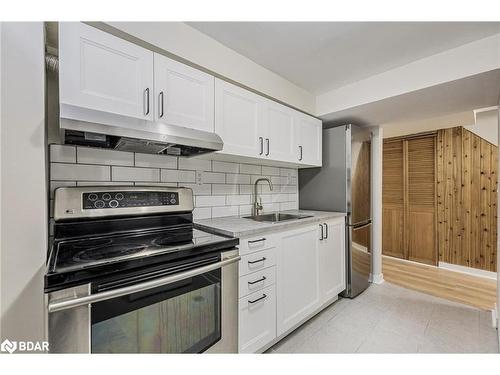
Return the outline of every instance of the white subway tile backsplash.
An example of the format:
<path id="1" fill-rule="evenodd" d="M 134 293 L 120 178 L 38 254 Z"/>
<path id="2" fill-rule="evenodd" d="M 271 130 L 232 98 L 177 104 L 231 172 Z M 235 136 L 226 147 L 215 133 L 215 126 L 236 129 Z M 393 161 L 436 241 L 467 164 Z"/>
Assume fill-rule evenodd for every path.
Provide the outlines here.
<path id="1" fill-rule="evenodd" d="M 131 152 L 127 152 L 103 149 L 92 148 L 86 147 L 77 147 L 77 163 L 84 164 L 111 165 L 130 166 L 134 166 L 134 154 Z"/>
<path id="2" fill-rule="evenodd" d="M 229 185 L 221 184 L 212 184 L 212 194 L 215 195 L 236 194 L 240 193 L 239 192 L 239 186 L 237 185 L 233 185 L 227 184 Z"/>
<path id="3" fill-rule="evenodd" d="M 190 188 L 193 190 L 193 194 L 196 195 L 211 195 L 212 193 L 212 185 L 210 184 L 201 184 L 203 185 L 191 184 L 179 183 L 179 186 L 184 187 Z"/>
<path id="4" fill-rule="evenodd" d="M 239 215 L 251 215 L 252 213 L 252 205 L 240 205 L 239 208 Z"/>
<path id="5" fill-rule="evenodd" d="M 262 172 L 262 167 L 258 165 L 246 164 L 240 164 L 239 170 L 240 168 L 240 173 L 245 174 L 256 174 L 260 175 Z"/>
<path id="6" fill-rule="evenodd" d="M 217 161 L 213 160 L 215 161 L 212 161 L 212 171 L 216 172 L 237 173 L 239 172 L 239 164 L 235 163 Z"/>
<path id="7" fill-rule="evenodd" d="M 206 171 L 211 171 L 211 160 L 200 159 L 196 158 L 182 158 L 182 157 L 178 159 L 178 165 L 179 169 L 195 170 Z"/>
<path id="8" fill-rule="evenodd" d="M 160 173 L 159 169 L 149 168 L 122 167 L 121 167 L 112 166 L 112 181 L 128 181 L 151 182 L 160 182 Z"/>
<path id="9" fill-rule="evenodd" d="M 205 183 L 225 183 L 225 174 L 223 173 L 208 172 L 204 172 L 202 176 L 202 182 Z"/>
<path id="10" fill-rule="evenodd" d="M 195 199 L 195 206 L 202 207 L 206 207 L 221 206 L 225 205 L 225 196 L 196 196 Z"/>
<path id="11" fill-rule="evenodd" d="M 280 174 L 280 169 L 276 167 L 262 166 L 262 175 L 273 176 L 279 176 Z"/>
<path id="12" fill-rule="evenodd" d="M 135 166 L 142 167 L 162 168 L 173 169 L 177 169 L 177 157 L 170 156 L 166 155 L 144 154 L 135 153 Z"/>
<path id="13" fill-rule="evenodd" d="M 196 207 L 193 211 L 193 217 L 195 220 L 211 218 L 211 207 Z"/>
<path id="14" fill-rule="evenodd" d="M 57 162 L 76 163 L 76 146 L 63 145 L 53 144 L 50 147 L 50 160 L 53 162 Z"/>
<path id="15" fill-rule="evenodd" d="M 249 195 L 229 195 L 227 196 L 226 197 L 226 205 L 247 205 L 251 203 L 251 196 Z"/>
<path id="16" fill-rule="evenodd" d="M 224 206 L 222 207 L 212 207 L 212 217 L 217 217 L 234 216 L 238 216 L 239 214 L 239 207 L 237 206 Z"/>
<path id="17" fill-rule="evenodd" d="M 193 190 L 195 205 L 193 215 L 195 219 L 226 216 L 251 215 L 255 180 L 263 176 L 270 178 L 274 186 L 272 192 L 266 182 L 258 183 L 257 192 L 261 194 L 265 212 L 292 209 L 296 209 L 298 205 L 297 169 L 249 164 L 242 164 L 195 158 L 179 158 L 172 156 L 134 153 L 67 145 L 50 145 L 51 169 L 50 198 L 53 199 L 54 189 L 59 186 L 85 186 L 100 185 L 188 187 Z M 201 184 L 197 185 L 196 172 L 201 171 Z"/>
<path id="18" fill-rule="evenodd" d="M 73 164 L 51 163 L 51 168 L 50 175 L 52 180 L 61 180 L 84 181 L 110 181 L 111 177 L 110 166 L 87 165 L 83 164 Z"/>
<path id="19" fill-rule="evenodd" d="M 292 202 L 284 202 L 279 204 L 279 210 L 282 211 L 289 210 L 293 210 L 298 209 L 298 202 L 296 201 Z"/>
<path id="20" fill-rule="evenodd" d="M 226 183 L 233 184 L 250 184 L 250 175 L 238 174 L 226 174 Z"/>
<path id="21" fill-rule="evenodd" d="M 298 169 L 284 168 L 280 168 L 280 174 L 281 176 L 285 176 L 298 177 Z"/>
<path id="22" fill-rule="evenodd" d="M 178 170 L 162 169 L 161 172 L 161 181 L 163 182 L 167 182 L 194 183 L 195 181 L 195 171 L 182 170 Z"/>

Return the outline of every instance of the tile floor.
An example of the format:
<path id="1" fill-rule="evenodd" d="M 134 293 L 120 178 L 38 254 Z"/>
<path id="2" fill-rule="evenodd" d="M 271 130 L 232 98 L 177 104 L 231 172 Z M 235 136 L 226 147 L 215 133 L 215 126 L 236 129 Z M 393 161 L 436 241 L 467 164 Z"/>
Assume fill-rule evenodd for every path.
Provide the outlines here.
<path id="1" fill-rule="evenodd" d="M 491 312 L 482 310 L 407 289 L 386 282 L 380 285 L 372 284 L 369 289 L 355 299 L 341 299 L 296 330 L 267 351 L 267 353 L 498 353 L 497 331 L 492 327 Z"/>

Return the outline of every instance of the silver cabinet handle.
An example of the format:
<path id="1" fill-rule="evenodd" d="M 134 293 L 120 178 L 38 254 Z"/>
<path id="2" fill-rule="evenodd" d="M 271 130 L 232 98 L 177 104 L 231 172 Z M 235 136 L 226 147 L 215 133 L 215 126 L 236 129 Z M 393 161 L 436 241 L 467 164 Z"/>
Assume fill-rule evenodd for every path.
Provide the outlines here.
<path id="1" fill-rule="evenodd" d="M 259 155 L 262 155 L 264 151 L 263 150 L 264 146 L 263 145 L 263 137 L 259 137 L 260 147 L 260 151 Z"/>
<path id="2" fill-rule="evenodd" d="M 299 156 L 300 154 L 299 158 L 299 161 L 302 161 L 303 157 L 303 148 L 300 144 L 299 149 L 299 153 L 300 151 Z"/>
<path id="3" fill-rule="evenodd" d="M 252 240 L 246 241 L 250 244 L 253 243 L 261 242 L 266 240 L 266 238 L 261 238 L 256 240 Z"/>
<path id="4" fill-rule="evenodd" d="M 159 94 L 159 118 L 162 118 L 164 115 L 164 93 L 162 90 Z"/>
<path id="5" fill-rule="evenodd" d="M 90 304 L 126 295 L 143 291 L 162 286 L 199 275 L 228 265 L 236 262 L 240 260 L 242 256 L 235 256 L 223 260 L 219 262 L 176 274 L 167 276 L 142 283 L 129 286 L 113 290 L 102 292 L 87 296 L 71 299 L 67 299 L 48 303 L 48 310 L 50 313 Z"/>
<path id="6" fill-rule="evenodd" d="M 264 275 L 262 278 L 254 281 L 248 281 L 248 284 L 251 285 L 261 282 L 266 280 L 266 278 Z"/>
<path id="7" fill-rule="evenodd" d="M 248 264 L 253 264 L 263 262 L 266 260 L 266 257 L 261 257 L 263 258 L 253 261 L 248 261 Z"/>
<path id="8" fill-rule="evenodd" d="M 146 88 L 144 92 L 145 102 L 146 103 L 144 106 L 145 109 L 144 112 L 145 115 L 148 115 L 150 111 L 150 101 L 149 96 L 150 92 L 149 88 Z"/>
<path id="9" fill-rule="evenodd" d="M 266 142 L 267 146 L 266 156 L 269 156 L 270 150 L 270 143 L 269 138 L 266 138 Z"/>
<path id="10" fill-rule="evenodd" d="M 248 300 L 248 303 L 253 304 L 266 298 L 268 297 L 266 296 L 268 295 L 264 294 L 262 296 L 254 300 Z"/>
<path id="11" fill-rule="evenodd" d="M 319 225 L 321 229 L 321 236 L 320 240 L 323 240 L 324 238 L 324 231 L 323 224 L 319 224 Z"/>
<path id="12" fill-rule="evenodd" d="M 325 223 L 324 224 L 326 230 L 325 231 L 325 239 L 327 239 L 329 234 L 328 235 L 329 230 L 328 225 L 329 224 Z"/>

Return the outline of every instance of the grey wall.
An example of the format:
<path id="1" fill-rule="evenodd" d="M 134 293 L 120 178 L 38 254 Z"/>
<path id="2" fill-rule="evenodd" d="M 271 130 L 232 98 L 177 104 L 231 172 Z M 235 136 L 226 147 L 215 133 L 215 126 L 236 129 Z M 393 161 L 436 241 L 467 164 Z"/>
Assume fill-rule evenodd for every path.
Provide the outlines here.
<path id="1" fill-rule="evenodd" d="M 44 62 L 44 31 L 42 22 L 21 23 L 9 22 L 1 25 L 1 127 L 1 191 L 0 195 L 1 215 L 1 236 L 0 240 L 1 262 L 1 336 L 13 340 L 43 340 L 45 332 L 43 281 L 44 266 L 47 246 L 47 196 L 46 163 Z"/>

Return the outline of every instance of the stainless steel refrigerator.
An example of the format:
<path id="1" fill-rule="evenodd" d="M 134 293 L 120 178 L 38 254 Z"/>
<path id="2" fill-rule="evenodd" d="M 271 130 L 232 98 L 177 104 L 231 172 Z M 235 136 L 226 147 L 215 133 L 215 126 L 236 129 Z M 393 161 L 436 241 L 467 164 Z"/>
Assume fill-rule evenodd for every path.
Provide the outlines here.
<path id="1" fill-rule="evenodd" d="M 299 170 L 299 209 L 346 212 L 346 268 L 347 286 L 343 296 L 354 298 L 368 287 L 371 268 L 370 240 L 371 236 L 371 190 L 370 186 L 371 130 L 353 125 L 346 125 L 323 129 L 323 162 L 321 168 L 315 168 Z"/>

